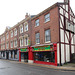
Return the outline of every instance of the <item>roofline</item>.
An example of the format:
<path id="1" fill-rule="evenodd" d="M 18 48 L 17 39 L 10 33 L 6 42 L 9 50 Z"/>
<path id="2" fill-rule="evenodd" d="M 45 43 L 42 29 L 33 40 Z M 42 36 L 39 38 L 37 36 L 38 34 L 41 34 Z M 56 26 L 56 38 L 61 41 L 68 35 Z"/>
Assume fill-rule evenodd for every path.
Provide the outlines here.
<path id="1" fill-rule="evenodd" d="M 41 12 L 31 19 L 32 20 L 33 20 L 38 17 L 45 13 L 46 12 L 50 10 L 51 10 L 57 6 L 58 6 L 58 2 L 54 4 L 43 11 Z"/>
<path id="2" fill-rule="evenodd" d="M 25 18 L 27 19 L 23 19 L 23 20 L 19 22 L 15 25 L 9 28 L 11 29 L 7 30 L 10 31 L 14 28 L 18 26 L 22 23 L 30 19 L 30 17 Z M 0 35 L 0 36 L 4 35 L 6 32 L 5 31 L 1 34 Z"/>

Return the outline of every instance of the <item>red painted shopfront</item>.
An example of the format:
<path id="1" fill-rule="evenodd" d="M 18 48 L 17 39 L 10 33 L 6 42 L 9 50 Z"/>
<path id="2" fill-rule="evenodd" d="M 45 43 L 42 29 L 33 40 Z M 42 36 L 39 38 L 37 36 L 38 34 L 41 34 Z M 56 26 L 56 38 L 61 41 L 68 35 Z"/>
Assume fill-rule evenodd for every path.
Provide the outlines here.
<path id="1" fill-rule="evenodd" d="M 32 46 L 27 48 L 28 50 L 28 62 L 31 63 L 31 62 L 41 64 L 53 65 L 57 66 L 57 44 L 45 44 L 47 45 L 42 45 Z M 21 50 L 19 50 L 19 61 L 21 61 Z"/>
<path id="2" fill-rule="evenodd" d="M 28 46 L 27 48 L 23 48 L 19 49 L 19 61 L 24 62 L 28 62 Z"/>

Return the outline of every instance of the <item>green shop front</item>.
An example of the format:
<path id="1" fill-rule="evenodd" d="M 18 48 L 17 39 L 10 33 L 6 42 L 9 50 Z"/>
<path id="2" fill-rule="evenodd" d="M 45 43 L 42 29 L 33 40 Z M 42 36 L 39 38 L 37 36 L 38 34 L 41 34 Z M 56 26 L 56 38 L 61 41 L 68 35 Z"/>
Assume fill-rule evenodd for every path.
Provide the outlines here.
<path id="1" fill-rule="evenodd" d="M 28 62 L 28 48 L 23 48 L 19 49 L 19 61 L 24 62 Z"/>
<path id="2" fill-rule="evenodd" d="M 53 44 L 49 45 L 45 45 L 39 46 L 41 45 L 33 47 L 32 46 L 33 57 L 34 63 L 45 64 L 52 65 L 56 65 L 57 67 L 57 47 L 56 49 L 57 45 L 58 44 Z"/>

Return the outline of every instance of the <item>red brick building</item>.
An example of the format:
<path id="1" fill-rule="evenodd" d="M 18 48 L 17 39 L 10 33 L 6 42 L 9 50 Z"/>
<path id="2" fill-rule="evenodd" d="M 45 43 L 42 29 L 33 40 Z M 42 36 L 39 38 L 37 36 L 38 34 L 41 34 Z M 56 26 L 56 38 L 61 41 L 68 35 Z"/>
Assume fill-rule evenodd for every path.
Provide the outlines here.
<path id="1" fill-rule="evenodd" d="M 57 65 L 55 66 L 59 65 L 63 65 L 65 63 L 71 62 L 72 60 L 72 54 L 74 54 L 75 52 L 75 16 L 70 6 L 70 1 L 68 0 L 64 0 L 64 2 L 62 3 L 56 3 L 50 7 L 40 13 L 35 16 L 30 16 L 27 14 L 26 13 L 26 18 L 13 27 L 9 29 L 6 29 L 5 33 L 4 33 L 0 36 L 1 40 L 1 45 L 0 43 L 1 48 L 0 50 L 1 50 L 0 54 L 3 58 L 4 54 L 4 52 L 8 50 L 11 54 L 7 54 L 7 56 L 11 56 L 12 58 L 12 50 L 13 51 L 17 51 L 17 54 L 14 52 L 13 54 L 15 58 L 16 56 L 14 55 L 17 55 L 18 60 L 23 62 L 28 61 L 30 63 L 38 63 L 42 64 Z M 9 35 L 9 38 L 4 40 L 6 41 L 4 42 L 2 41 L 3 37 L 3 36 L 8 37 L 5 35 Z M 17 28 L 17 35 L 15 36 L 13 35 L 14 31 L 16 31 Z M 6 44 L 7 46 L 9 42 L 10 44 L 8 49 L 6 48 Z M 16 41 L 15 41 L 16 39 L 17 41 L 17 45 L 15 48 L 14 44 L 16 43 Z M 4 49 L 4 45 L 5 43 L 5 47 Z M 11 42 L 15 42 L 15 43 L 13 43 Z M 3 55 L 2 53 L 3 51 Z"/>

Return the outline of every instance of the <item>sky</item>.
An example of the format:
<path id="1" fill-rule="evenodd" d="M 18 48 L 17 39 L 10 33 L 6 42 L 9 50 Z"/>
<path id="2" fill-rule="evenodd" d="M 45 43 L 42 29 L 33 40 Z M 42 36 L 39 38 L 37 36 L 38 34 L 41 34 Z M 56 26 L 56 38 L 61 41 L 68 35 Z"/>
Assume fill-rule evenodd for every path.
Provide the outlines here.
<path id="1" fill-rule="evenodd" d="M 27 13 L 31 15 L 36 15 L 44 10 L 52 5 L 57 2 L 62 2 L 65 0 L 0 0 L 0 36 L 5 30 L 6 26 L 10 26 L 11 27 L 15 25 L 19 22 L 25 18 L 25 14 Z M 70 0 L 70 4 L 73 11 L 75 14 L 75 0 Z"/>

